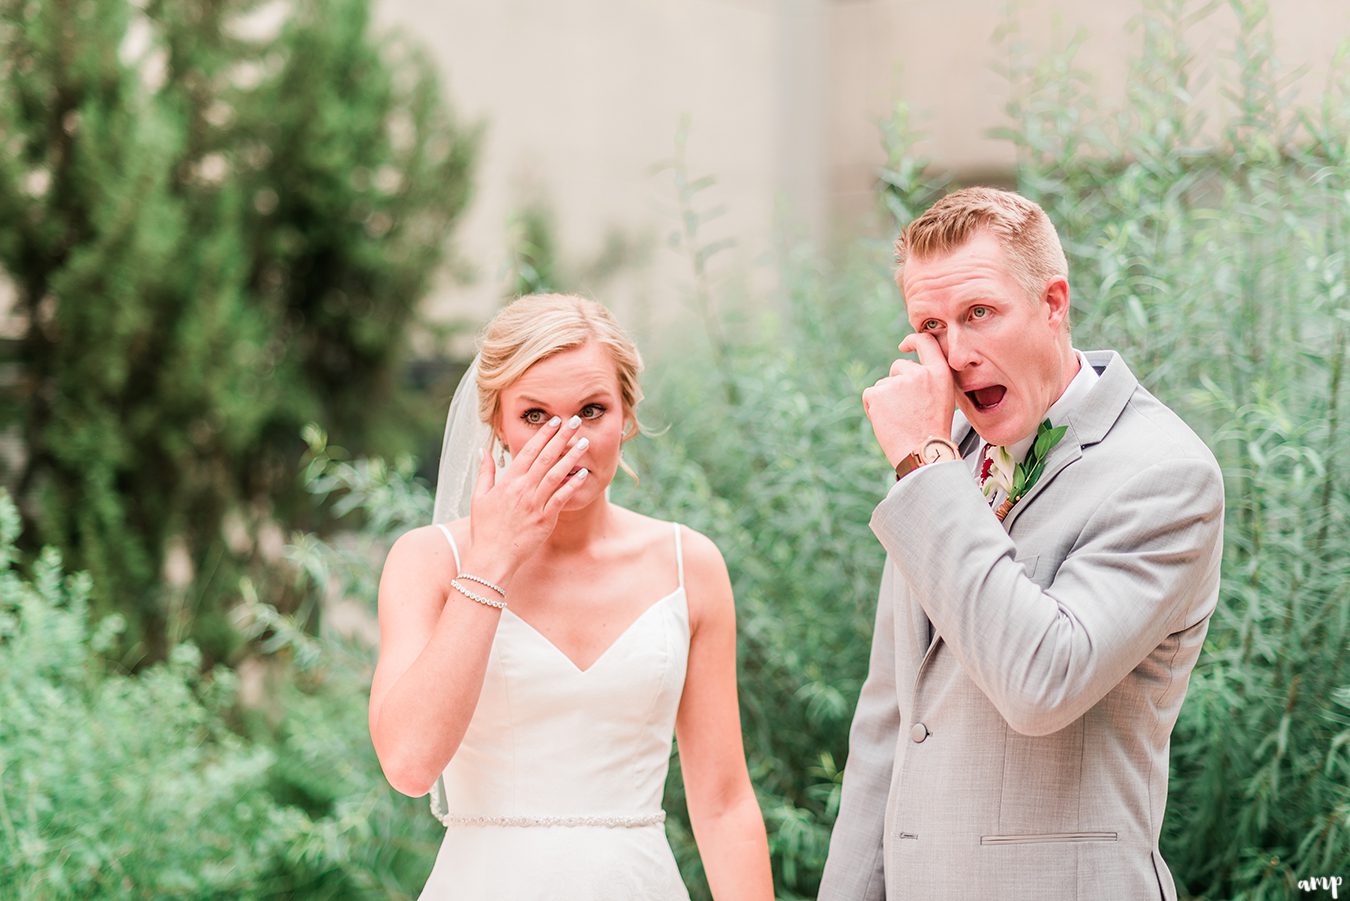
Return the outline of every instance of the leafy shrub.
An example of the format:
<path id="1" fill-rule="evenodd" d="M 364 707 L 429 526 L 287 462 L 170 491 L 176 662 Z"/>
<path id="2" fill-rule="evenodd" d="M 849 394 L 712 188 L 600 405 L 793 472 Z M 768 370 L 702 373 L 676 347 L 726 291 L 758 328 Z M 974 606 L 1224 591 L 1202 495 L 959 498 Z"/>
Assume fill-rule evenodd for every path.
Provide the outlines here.
<path id="1" fill-rule="evenodd" d="M 58 3 L 0 3 L 0 269 L 12 284 L 21 334 L 14 347 L 15 387 L 0 393 L 0 418 L 13 418 L 24 451 L 16 472 L 0 472 L 24 513 L 28 547 L 51 543 L 94 577 L 93 607 L 125 616 L 127 643 L 156 660 L 177 637 L 192 636 L 210 660 L 235 650 L 222 613 L 257 546 L 250 525 L 303 514 L 292 473 L 302 450 L 294 436 L 313 418 L 382 453 L 398 448 L 420 425 L 401 383 L 408 329 L 446 249 L 445 236 L 467 201 L 475 134 L 451 121 L 429 61 L 410 47 L 373 38 L 369 0 L 257 2 L 88 0 L 75 13 Z M 177 546 L 197 577 L 175 594 L 163 586 L 166 555 Z M 230 519 L 243 520 L 235 541 L 225 540 Z"/>
<path id="2" fill-rule="evenodd" d="M 238 708 L 239 678 L 224 666 L 201 672 L 202 657 L 190 643 L 175 646 L 166 661 L 128 676 L 103 661 L 123 622 L 116 615 L 91 623 L 88 576 L 64 574 L 58 553 L 48 548 L 23 574 L 15 547 L 20 527 L 14 503 L 0 491 L 0 820 L 0 897 L 41 899 L 211 897 L 385 898 L 414 896 L 434 857 L 437 829 L 422 803 L 400 797 L 385 787 L 363 726 L 371 657 L 330 641 L 299 675 L 286 661 L 311 641 L 260 604 L 245 605 L 246 621 L 276 639 L 282 664 L 275 685 L 275 719 L 244 726 Z"/>
<path id="3" fill-rule="evenodd" d="M 722 357 L 725 369 L 696 356 L 653 366 L 644 383 L 649 396 L 644 417 L 668 431 L 626 448 L 642 481 L 615 483 L 615 500 L 643 512 L 683 522 L 713 538 L 727 559 L 737 600 L 742 717 L 752 778 L 766 814 L 781 897 L 813 896 L 838 802 L 838 782 L 853 705 L 866 672 L 872 620 L 883 554 L 867 526 L 872 506 L 885 490 L 888 469 L 862 413 L 860 395 L 895 351 L 896 305 L 881 261 L 861 261 L 839 273 L 796 272 L 789 308 L 779 318 L 757 323 L 755 340 L 735 343 Z M 667 790 L 679 829 L 671 832 L 691 886 L 703 884 L 680 804 L 680 783 L 673 776 Z M 890 319 L 890 328 L 869 327 Z"/>
<path id="4" fill-rule="evenodd" d="M 200 657 L 191 645 L 179 645 L 168 660 L 133 677 L 110 672 L 99 659 L 122 625 L 115 615 L 91 626 L 88 609 L 89 578 L 63 574 L 58 554 L 44 550 L 26 579 L 18 570 L 14 544 L 19 534 L 17 511 L 7 495 L 0 494 L 0 710 L 0 895 L 7 897 L 147 897 L 257 891 L 305 825 L 305 819 L 271 804 L 264 789 L 273 753 L 238 739 L 225 725 L 237 682 L 228 670 L 199 673 Z"/>

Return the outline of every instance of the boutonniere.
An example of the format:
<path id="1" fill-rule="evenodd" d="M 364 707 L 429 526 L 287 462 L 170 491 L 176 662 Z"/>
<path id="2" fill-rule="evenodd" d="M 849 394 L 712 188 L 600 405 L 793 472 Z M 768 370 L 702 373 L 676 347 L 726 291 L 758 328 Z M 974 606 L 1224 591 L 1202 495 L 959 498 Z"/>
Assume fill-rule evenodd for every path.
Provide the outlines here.
<path id="1" fill-rule="evenodd" d="M 1024 461 L 1015 467 L 1011 481 L 1011 487 L 1007 489 L 1007 496 L 995 512 L 1000 523 L 1012 508 L 1037 482 L 1044 470 L 1046 459 L 1053 448 L 1060 442 L 1067 430 L 1067 425 L 1052 427 L 1048 419 L 1042 422 L 1038 428 L 1035 440 Z M 1004 448 L 999 447 L 994 450 L 1008 454 Z"/>
<path id="2" fill-rule="evenodd" d="M 1003 446 L 988 446 L 980 477 L 982 492 L 986 498 L 992 498 L 997 491 L 1001 490 L 1006 494 L 1011 494 L 1016 466 L 1008 449 Z"/>

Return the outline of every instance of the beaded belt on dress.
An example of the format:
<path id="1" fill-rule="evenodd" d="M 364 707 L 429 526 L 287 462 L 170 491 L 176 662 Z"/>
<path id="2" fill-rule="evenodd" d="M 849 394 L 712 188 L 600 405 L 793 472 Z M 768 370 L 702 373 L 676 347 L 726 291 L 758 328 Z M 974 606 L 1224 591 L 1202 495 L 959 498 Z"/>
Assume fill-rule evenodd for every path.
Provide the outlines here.
<path id="1" fill-rule="evenodd" d="M 663 810 L 651 814 L 624 816 L 468 816 L 443 815 L 437 818 L 446 826 L 556 827 L 581 827 L 636 828 L 663 824 L 667 815 Z"/>

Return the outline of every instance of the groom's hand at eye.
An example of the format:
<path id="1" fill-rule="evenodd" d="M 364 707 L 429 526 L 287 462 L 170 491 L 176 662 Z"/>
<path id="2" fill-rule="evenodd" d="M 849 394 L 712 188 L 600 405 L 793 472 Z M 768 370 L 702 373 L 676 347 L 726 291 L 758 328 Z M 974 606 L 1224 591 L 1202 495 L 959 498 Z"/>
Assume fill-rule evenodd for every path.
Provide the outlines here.
<path id="1" fill-rule="evenodd" d="M 890 374 L 863 391 L 863 405 L 879 444 L 892 466 L 919 447 L 930 436 L 946 437 L 950 432 L 955 405 L 955 386 L 952 373 L 937 341 L 929 334 L 915 333 L 905 337 L 899 346 L 900 351 L 917 353 L 919 360 L 898 359 L 892 364 Z"/>

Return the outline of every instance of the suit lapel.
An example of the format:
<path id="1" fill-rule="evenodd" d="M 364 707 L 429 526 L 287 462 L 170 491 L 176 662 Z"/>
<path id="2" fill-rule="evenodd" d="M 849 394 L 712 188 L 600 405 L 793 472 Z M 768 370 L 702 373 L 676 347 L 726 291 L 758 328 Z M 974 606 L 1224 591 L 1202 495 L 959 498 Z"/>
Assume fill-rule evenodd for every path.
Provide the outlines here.
<path id="1" fill-rule="evenodd" d="M 1082 445 L 1076 438 L 1072 424 L 1063 439 L 1050 453 L 1046 460 L 1045 468 L 1036 482 L 1008 512 L 1003 521 L 1004 528 L 1010 531 L 1020 512 L 1032 503 L 1045 486 L 1051 483 L 1060 471 L 1081 457 Z"/>
<path id="2" fill-rule="evenodd" d="M 1085 354 L 1089 364 L 1099 371 L 1099 378 L 1085 398 L 1069 413 L 1067 421 L 1068 429 L 1063 439 L 1050 453 L 1046 461 L 1046 468 L 1036 483 L 1009 511 L 1002 524 L 1010 531 L 1020 513 L 1030 505 L 1061 471 L 1081 457 L 1083 448 L 1099 442 L 1119 417 L 1139 383 L 1119 355 L 1112 351 L 1094 351 Z"/>

